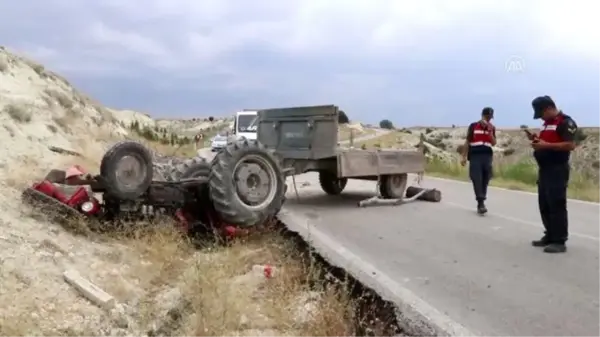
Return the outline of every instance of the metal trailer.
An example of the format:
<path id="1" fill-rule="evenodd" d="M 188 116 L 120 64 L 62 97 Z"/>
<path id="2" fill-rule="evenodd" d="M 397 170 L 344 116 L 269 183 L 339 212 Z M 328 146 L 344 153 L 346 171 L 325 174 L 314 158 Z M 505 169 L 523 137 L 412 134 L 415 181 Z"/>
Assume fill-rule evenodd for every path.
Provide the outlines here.
<path id="1" fill-rule="evenodd" d="M 427 189 L 417 186 L 408 186 L 408 173 L 423 175 L 427 157 L 419 150 L 377 150 L 343 149 L 338 146 L 338 107 L 334 105 L 313 106 L 270 109 L 259 110 L 258 141 L 267 148 L 273 151 L 281 160 L 286 176 L 310 172 L 318 172 L 321 187 L 327 194 L 334 195 L 340 194 L 344 190 L 348 179 L 357 179 L 377 181 L 377 196 L 359 202 L 360 207 L 378 204 L 400 204 L 418 199 L 436 202 L 441 201 L 441 192 L 435 189 Z"/>

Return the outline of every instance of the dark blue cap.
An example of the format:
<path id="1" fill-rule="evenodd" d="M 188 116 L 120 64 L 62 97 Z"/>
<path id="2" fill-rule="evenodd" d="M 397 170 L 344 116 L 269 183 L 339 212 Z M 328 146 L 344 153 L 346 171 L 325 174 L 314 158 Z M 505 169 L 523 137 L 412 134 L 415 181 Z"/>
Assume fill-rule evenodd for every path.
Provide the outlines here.
<path id="1" fill-rule="evenodd" d="M 494 109 L 490 107 L 486 107 L 482 109 L 482 115 L 486 116 L 490 116 L 493 117 L 494 113 Z"/>
<path id="2" fill-rule="evenodd" d="M 556 106 L 554 102 L 550 96 L 544 95 L 546 96 L 540 96 L 535 98 L 532 102 L 532 107 L 534 111 L 534 119 L 538 119 L 542 117 L 544 111 L 549 108 L 556 108 Z"/>

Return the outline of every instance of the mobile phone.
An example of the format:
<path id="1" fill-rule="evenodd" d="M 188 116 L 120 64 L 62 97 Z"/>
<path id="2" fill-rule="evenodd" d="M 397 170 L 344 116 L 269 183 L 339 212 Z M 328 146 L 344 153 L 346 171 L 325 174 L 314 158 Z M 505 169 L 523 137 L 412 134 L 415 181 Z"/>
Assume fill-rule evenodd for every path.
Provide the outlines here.
<path id="1" fill-rule="evenodd" d="M 537 135 L 533 134 L 529 129 L 523 129 L 523 133 L 524 131 L 528 138 L 528 139 L 532 140 L 532 141 L 537 139 Z"/>

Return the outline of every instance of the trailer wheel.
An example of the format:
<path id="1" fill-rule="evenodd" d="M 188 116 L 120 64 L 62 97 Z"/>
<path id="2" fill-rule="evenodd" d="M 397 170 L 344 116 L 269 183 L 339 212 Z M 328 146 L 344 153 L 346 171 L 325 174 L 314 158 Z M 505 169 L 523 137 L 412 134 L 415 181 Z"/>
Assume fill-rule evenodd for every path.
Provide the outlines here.
<path id="1" fill-rule="evenodd" d="M 148 190 L 153 178 L 153 170 L 152 155 L 148 149 L 143 145 L 137 142 L 131 141 L 123 141 L 116 144 L 106 152 L 101 162 L 100 174 L 103 179 L 103 183 L 107 193 L 114 198 L 122 200 L 135 200 Z"/>
<path id="2" fill-rule="evenodd" d="M 339 195 L 344 189 L 347 183 L 347 178 L 338 178 L 336 174 L 329 171 L 319 171 L 319 179 L 320 185 L 323 191 L 330 195 Z"/>
<path id="3" fill-rule="evenodd" d="M 243 227 L 248 227 L 256 225 L 277 214 L 281 208 L 285 199 L 285 177 L 279 160 L 276 156 L 255 140 L 246 140 L 230 143 L 212 159 L 209 180 L 210 195 L 215 209 L 220 216 L 222 220 L 232 225 Z"/>
<path id="4" fill-rule="evenodd" d="M 382 198 L 387 199 L 403 199 L 407 185 L 408 175 L 405 173 L 403 174 L 385 175 L 381 177 L 379 188 L 379 191 Z"/>

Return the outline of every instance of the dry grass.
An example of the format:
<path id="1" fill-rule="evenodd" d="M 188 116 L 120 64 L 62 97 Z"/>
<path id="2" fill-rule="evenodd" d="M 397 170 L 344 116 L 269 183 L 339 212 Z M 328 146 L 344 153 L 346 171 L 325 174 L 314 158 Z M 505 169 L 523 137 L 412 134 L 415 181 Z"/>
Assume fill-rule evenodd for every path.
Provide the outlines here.
<path id="1" fill-rule="evenodd" d="M 33 179 L 41 178 L 45 174 L 45 170 L 39 161 L 39 159 L 32 155 L 20 155 L 15 160 L 19 163 L 19 167 L 27 168 L 27 170 L 19 169 L 6 171 L 4 177 L 4 182 L 7 186 L 21 190 L 22 189 L 30 185 Z"/>
<path id="2" fill-rule="evenodd" d="M 506 163 L 501 160 L 496 160 L 494 164 L 494 178 L 491 180 L 490 185 L 509 189 L 534 192 L 537 192 L 537 168 L 535 163 L 531 161 L 521 161 L 514 163 Z M 568 198 L 597 202 L 600 202 L 600 189 L 598 180 L 585 175 L 576 170 L 572 170 L 568 190 Z M 467 168 L 460 165 L 458 161 L 450 162 L 438 160 L 430 160 L 427 166 L 426 173 L 430 175 L 467 181 L 469 180 Z"/>
<path id="3" fill-rule="evenodd" d="M 405 143 L 404 138 L 408 134 L 398 131 L 393 131 L 379 137 L 370 139 L 363 141 L 359 142 L 354 146 L 361 147 L 364 149 L 383 148 L 399 148 Z"/>
<path id="4" fill-rule="evenodd" d="M 70 98 L 64 93 L 57 90 L 51 89 L 46 89 L 45 92 L 47 96 L 55 100 L 60 106 L 66 110 L 70 110 L 74 107 L 74 103 L 72 99 Z"/>
<path id="5" fill-rule="evenodd" d="M 347 125 L 341 125 L 339 126 L 338 135 L 338 141 L 344 141 L 349 140 L 351 135 L 356 139 L 357 138 L 362 136 L 369 135 L 374 133 L 376 132 L 372 129 L 367 129 L 359 130 L 355 128 L 352 128 Z"/>
<path id="6" fill-rule="evenodd" d="M 9 66 L 7 62 L 3 59 L 5 58 L 1 58 L 0 61 L 0 73 L 3 73 L 8 71 L 9 70 Z"/>
<path id="7" fill-rule="evenodd" d="M 194 146 L 194 144 L 178 145 L 173 146 L 169 144 L 164 144 L 159 142 L 151 141 L 139 136 L 132 134 L 130 136 L 131 139 L 139 142 L 143 144 L 147 147 L 158 153 L 162 154 L 166 156 L 173 156 L 189 158 L 197 156 L 197 151 Z"/>
<path id="8" fill-rule="evenodd" d="M 38 74 L 39 76 L 44 78 L 47 77 L 47 74 L 44 66 L 33 61 L 22 57 L 19 58 L 25 63 L 30 66 L 32 70 Z"/>
<path id="9" fill-rule="evenodd" d="M 171 219 L 160 219 L 154 222 L 127 224 L 125 229 L 102 234 L 90 230 L 88 222 L 64 218 L 56 220 L 68 231 L 85 239 L 107 246 L 97 257 L 118 271 L 93 281 L 99 286 L 111 294 L 121 303 L 133 309 L 125 314 L 129 323 L 124 333 L 135 335 L 146 334 L 150 330 L 167 335 L 192 335 L 203 336 L 226 335 L 349 335 L 354 333 L 354 302 L 340 285 L 322 282 L 321 268 L 312 260 L 303 260 L 297 248 L 275 231 L 264 230 L 244 239 L 226 243 L 209 243 L 203 249 L 197 250 L 185 235 L 181 235 Z M 79 325 L 63 328 L 62 322 L 70 321 L 75 309 L 63 311 L 51 304 L 43 303 L 29 290 L 19 295 L 21 303 L 17 310 L 11 311 L 11 317 L 0 317 L 0 335 L 101 335 L 112 334 L 115 323 L 112 313 L 97 311 L 91 318 L 88 313 Z M 79 163 L 88 168 L 96 168 L 102 155 L 91 141 L 80 143 L 84 158 L 65 156 L 60 165 Z M 32 177 L 43 176 L 43 172 L 19 172 L 10 177 L 11 186 L 20 189 L 31 182 Z M 274 278 L 268 278 L 252 269 L 257 265 L 269 265 L 275 268 Z M 27 216 L 45 222 L 56 217 L 48 213 L 30 212 Z M 41 167 L 32 158 L 23 157 L 21 161 L 28 167 Z M 155 149 L 172 152 L 172 147 L 161 148 L 153 143 Z M 44 326 L 40 326 L 40 318 L 44 316 Z M 99 322 L 103 328 L 88 322 Z M 15 275 L 13 285 L 19 283 Z M 92 306 L 83 301 L 81 305 Z"/>
<path id="10" fill-rule="evenodd" d="M 7 114 L 11 118 L 16 121 L 20 123 L 27 123 L 31 122 L 32 118 L 32 114 L 30 110 L 25 106 L 14 104 L 6 104 L 3 109 L 3 113 Z"/>
<path id="11" fill-rule="evenodd" d="M 4 129 L 7 131 L 11 138 L 14 137 L 15 137 L 15 131 L 12 127 L 7 125 L 3 125 Z"/>
<path id="12" fill-rule="evenodd" d="M 185 276 L 185 292 L 189 294 L 192 313 L 181 331 L 186 335 L 211 336 L 239 334 L 255 335 L 265 332 L 278 335 L 324 335 L 335 336 L 351 334 L 353 329 L 351 321 L 354 307 L 351 299 L 338 287 L 325 285 L 320 279 L 320 270 L 314 265 L 298 260 L 299 253 L 290 243 L 275 233 L 264 233 L 246 241 L 238 241 L 226 247 L 216 247 L 195 261 L 195 265 Z M 273 278 L 267 279 L 262 275 L 252 271 L 252 265 L 273 265 L 276 271 Z"/>
<path id="13" fill-rule="evenodd" d="M 89 230 L 85 223 L 70 220 L 71 224 L 61 223 L 65 228 L 76 235 L 83 235 L 91 240 L 114 246 L 100 257 L 115 264 L 125 264 L 129 267 L 120 274 L 95 282 L 98 286 L 114 296 L 118 302 L 130 306 L 135 304 L 135 312 L 127 314 L 131 335 L 149 331 L 176 336 L 260 335 L 285 335 L 338 336 L 354 334 L 355 303 L 340 284 L 323 282 L 321 268 L 313 261 L 303 261 L 295 247 L 276 232 L 264 232 L 243 240 L 238 240 L 225 245 L 215 244 L 197 251 L 185 237 L 171 226 L 133 224 L 129 229 L 107 234 L 98 234 Z M 93 335 L 104 334 L 96 327 L 83 324 L 65 331 L 59 325 L 39 328 L 36 313 L 43 309 L 58 325 L 62 313 L 57 307 L 50 313 L 27 292 L 27 298 L 21 294 L 19 308 L 10 312 L 12 316 L 0 318 L 0 334 L 20 336 L 34 334 L 51 335 Z M 264 265 L 273 266 L 273 277 L 269 279 L 252 267 Z M 86 317 L 95 321 L 107 321 L 99 317 Z M 28 214 L 42 219 L 41 214 Z M 162 224 L 173 225 L 168 221 L 161 221 Z M 102 316 L 111 314 L 98 312 Z M 20 282 L 15 279 L 12 284 Z"/>

